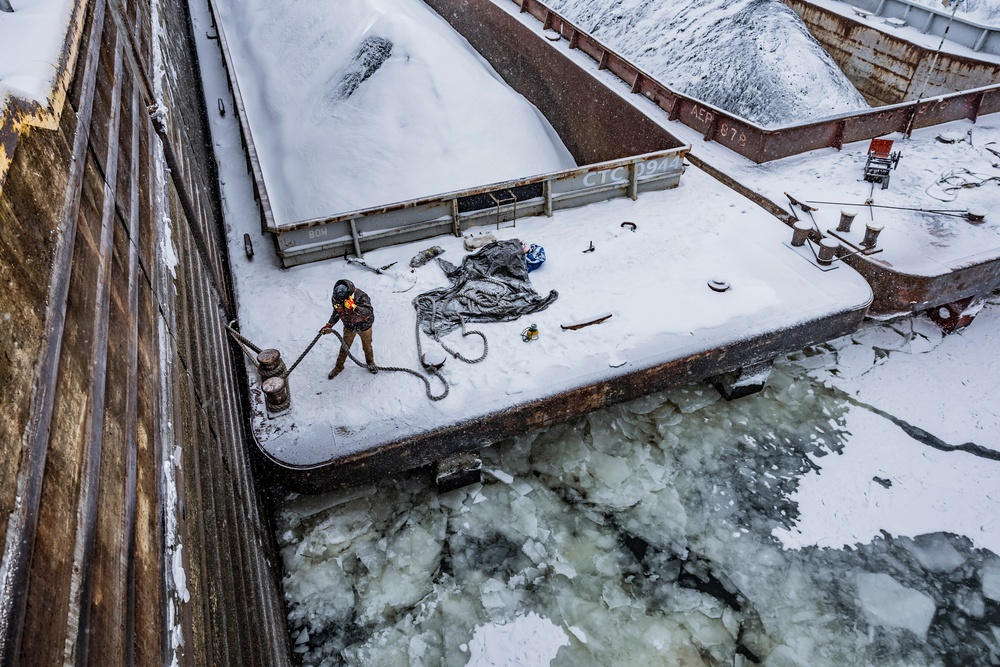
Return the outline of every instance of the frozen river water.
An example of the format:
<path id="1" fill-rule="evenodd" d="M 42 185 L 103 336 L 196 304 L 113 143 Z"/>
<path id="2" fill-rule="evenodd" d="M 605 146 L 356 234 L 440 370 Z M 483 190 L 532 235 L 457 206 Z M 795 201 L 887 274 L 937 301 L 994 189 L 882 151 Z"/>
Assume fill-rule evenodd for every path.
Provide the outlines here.
<path id="1" fill-rule="evenodd" d="M 701 384 L 672 390 L 500 444 L 484 453 L 484 483 L 438 496 L 428 476 L 411 476 L 336 495 L 287 498 L 277 517 L 295 651 L 310 665 L 696 665 L 841 666 L 1000 665 L 1000 410 L 992 399 L 1000 365 L 993 352 L 1000 343 L 1000 298 L 995 297 L 968 330 L 945 337 L 924 317 L 868 324 L 859 333 L 780 359 L 764 392 L 729 404 Z"/>

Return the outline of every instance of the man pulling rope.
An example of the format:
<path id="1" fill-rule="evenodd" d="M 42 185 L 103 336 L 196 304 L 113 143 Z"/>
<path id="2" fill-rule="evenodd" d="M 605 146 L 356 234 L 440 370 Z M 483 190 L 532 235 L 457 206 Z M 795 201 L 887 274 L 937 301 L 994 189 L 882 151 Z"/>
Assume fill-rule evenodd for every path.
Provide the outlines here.
<path id="1" fill-rule="evenodd" d="M 333 332 L 333 326 L 339 321 L 343 321 L 344 326 L 343 343 L 334 367 L 327 377 L 332 380 L 343 371 L 349 350 L 357 336 L 360 335 L 366 363 L 370 372 L 374 374 L 378 372 L 372 346 L 372 328 L 374 321 L 374 312 L 370 298 L 365 292 L 359 289 L 349 280 L 341 279 L 335 283 L 332 298 L 333 311 L 329 320 L 320 330 L 321 335 Z"/>

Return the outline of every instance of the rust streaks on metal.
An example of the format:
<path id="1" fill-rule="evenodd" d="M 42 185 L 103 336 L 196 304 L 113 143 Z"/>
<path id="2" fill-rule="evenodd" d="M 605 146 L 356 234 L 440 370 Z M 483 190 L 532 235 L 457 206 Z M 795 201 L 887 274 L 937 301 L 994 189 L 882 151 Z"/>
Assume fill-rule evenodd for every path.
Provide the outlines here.
<path id="1" fill-rule="evenodd" d="M 768 129 L 668 88 L 584 31 L 535 0 L 521 2 L 521 11 L 528 11 L 546 27 L 557 24 L 572 35 L 574 46 L 595 60 L 599 70 L 608 70 L 624 82 L 633 93 L 641 93 L 667 112 L 670 120 L 677 120 L 703 134 L 707 140 L 715 141 L 758 164 L 824 147 L 840 147 L 845 143 L 867 139 L 893 132 L 906 130 L 910 114 L 914 115 L 914 127 L 924 127 L 1000 111 L 1000 84 L 938 96 L 930 100 L 897 104 L 852 114 L 844 114 L 812 122 Z M 983 64 L 969 58 L 965 68 Z"/>
<path id="2" fill-rule="evenodd" d="M 140 171 L 139 154 L 140 149 L 139 136 L 143 126 L 138 91 L 133 87 L 131 111 L 130 191 L 128 279 L 127 308 L 129 325 L 126 352 L 127 356 L 125 426 L 125 474 L 124 515 L 122 523 L 122 543 L 126 552 L 124 577 L 126 594 L 124 616 L 125 664 L 135 664 L 135 653 L 136 525 L 138 486 L 138 402 L 139 386 L 138 377 L 139 355 L 139 255 L 138 246 L 140 227 L 139 176 Z"/>
<path id="3" fill-rule="evenodd" d="M 112 252 L 115 229 L 119 144 L 121 125 L 122 74 L 124 51 L 121 30 L 115 30 L 113 85 L 108 124 L 107 151 L 105 161 L 100 241 L 97 250 L 98 263 L 94 291 L 93 334 L 90 353 L 91 365 L 86 432 L 84 443 L 77 516 L 76 535 L 67 637 L 73 637 L 75 664 L 85 664 L 88 658 L 95 567 L 93 563 L 96 545 L 102 457 L 107 390 L 111 297 Z"/>

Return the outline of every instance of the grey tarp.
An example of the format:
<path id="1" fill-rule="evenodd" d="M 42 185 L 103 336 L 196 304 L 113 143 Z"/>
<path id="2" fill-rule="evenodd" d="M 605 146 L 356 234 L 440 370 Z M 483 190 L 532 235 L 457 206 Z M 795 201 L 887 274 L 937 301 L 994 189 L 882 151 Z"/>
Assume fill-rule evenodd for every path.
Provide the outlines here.
<path id="1" fill-rule="evenodd" d="M 559 295 L 554 289 L 544 298 L 534 290 L 529 279 L 525 257 L 521 242 L 517 239 L 490 243 L 474 254 L 465 257 L 460 268 L 438 257 L 437 262 L 451 282 L 450 286 L 425 292 L 413 300 L 419 326 L 427 334 L 435 338 L 446 335 L 460 326 L 462 318 L 466 323 L 513 321 L 524 315 L 540 311 L 548 307 Z"/>

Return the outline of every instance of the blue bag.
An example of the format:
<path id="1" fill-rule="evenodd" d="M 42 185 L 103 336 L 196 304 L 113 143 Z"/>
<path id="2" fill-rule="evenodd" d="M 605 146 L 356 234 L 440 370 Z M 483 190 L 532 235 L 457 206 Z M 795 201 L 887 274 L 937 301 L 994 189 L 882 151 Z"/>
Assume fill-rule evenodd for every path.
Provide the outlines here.
<path id="1" fill-rule="evenodd" d="M 543 265 L 546 259 L 544 248 L 536 244 L 531 244 L 525 255 L 527 265 L 527 269 L 529 273 Z"/>

